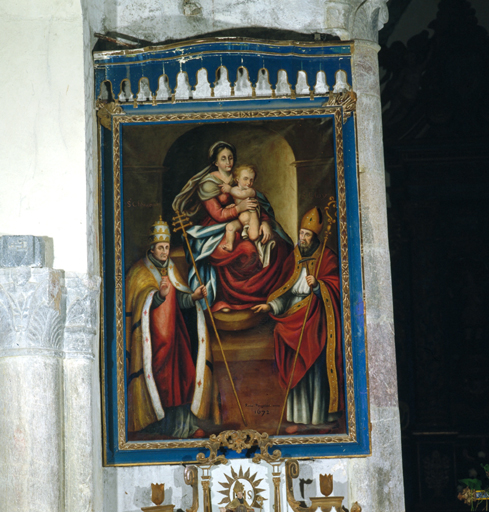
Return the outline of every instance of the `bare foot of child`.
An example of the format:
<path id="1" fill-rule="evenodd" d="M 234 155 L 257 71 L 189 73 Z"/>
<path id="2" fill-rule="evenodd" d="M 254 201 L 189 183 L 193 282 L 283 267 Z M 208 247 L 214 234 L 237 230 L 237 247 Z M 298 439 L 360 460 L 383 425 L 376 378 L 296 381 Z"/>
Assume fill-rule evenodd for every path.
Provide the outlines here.
<path id="1" fill-rule="evenodd" d="M 228 252 L 232 252 L 233 250 L 233 246 L 227 243 L 222 245 L 221 244 L 221 248 L 226 251 Z"/>

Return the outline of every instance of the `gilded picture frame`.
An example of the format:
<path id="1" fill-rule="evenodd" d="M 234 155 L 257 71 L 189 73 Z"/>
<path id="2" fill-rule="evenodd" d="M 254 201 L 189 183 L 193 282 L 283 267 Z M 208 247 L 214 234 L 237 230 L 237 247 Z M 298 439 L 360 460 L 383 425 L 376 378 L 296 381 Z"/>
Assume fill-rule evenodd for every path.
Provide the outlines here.
<path id="1" fill-rule="evenodd" d="M 224 430 L 266 431 L 285 457 L 323 457 L 364 456 L 370 453 L 357 157 L 355 115 L 356 96 L 351 83 L 352 44 L 272 43 L 212 40 L 144 50 L 95 54 L 101 188 L 101 223 L 104 278 L 103 345 L 104 458 L 107 465 L 192 462 L 209 452 L 209 440 Z M 225 248 L 226 231 L 241 200 L 217 181 L 223 195 L 205 196 L 205 188 L 220 169 L 209 150 L 222 142 L 229 145 L 217 152 L 235 159 L 229 166 L 230 187 L 239 191 L 242 176 L 250 176 L 255 180 L 253 196 L 258 203 L 257 241 L 242 234 L 243 222 L 235 228 L 236 246 Z M 316 275 L 315 284 L 294 307 L 304 316 L 294 328 L 295 310 L 288 294 L 284 311 L 273 309 L 281 298 L 280 286 L 298 288 L 300 277 Z M 318 232 L 315 253 L 301 252 L 301 232 Z M 159 261 L 152 242 L 168 243 L 170 254 Z M 267 246 L 267 225 L 271 226 L 269 256 L 259 253 L 259 262 L 253 244 Z M 193 178 L 192 202 L 177 201 Z M 253 448 L 241 452 L 228 448 L 226 458 L 252 456 Z M 211 201 L 230 222 L 212 220 Z M 305 331 L 298 337 L 299 348 L 288 346 L 293 329 Z M 163 280 L 176 294 L 158 298 Z M 216 82 L 204 86 L 202 69 L 207 77 L 216 72 Z M 200 284 L 205 284 L 208 296 L 195 298 Z M 311 211 L 320 217 L 303 224 Z M 335 274 L 331 286 L 322 272 Z M 298 399 L 301 380 L 306 399 Z M 274 303 L 269 312 L 256 307 Z M 327 389 L 315 394 L 310 389 Z M 331 259 L 331 271 L 325 267 Z"/>

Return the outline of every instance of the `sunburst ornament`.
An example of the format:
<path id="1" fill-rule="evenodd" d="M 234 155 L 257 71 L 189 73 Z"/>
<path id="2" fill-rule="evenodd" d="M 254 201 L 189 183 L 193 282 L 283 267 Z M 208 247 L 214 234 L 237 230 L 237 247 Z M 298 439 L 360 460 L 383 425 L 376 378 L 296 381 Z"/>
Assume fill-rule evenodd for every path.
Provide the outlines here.
<path id="1" fill-rule="evenodd" d="M 241 466 L 238 473 L 231 466 L 231 476 L 224 474 L 228 482 L 219 482 L 223 489 L 217 492 L 225 496 L 219 504 L 219 505 L 225 507 L 233 501 L 236 497 L 237 492 L 243 492 L 243 496 L 252 508 L 262 508 L 264 500 L 267 500 L 260 494 L 266 490 L 258 487 L 264 478 L 257 479 L 257 473 L 251 474 L 251 468 L 249 468 L 244 472 Z"/>

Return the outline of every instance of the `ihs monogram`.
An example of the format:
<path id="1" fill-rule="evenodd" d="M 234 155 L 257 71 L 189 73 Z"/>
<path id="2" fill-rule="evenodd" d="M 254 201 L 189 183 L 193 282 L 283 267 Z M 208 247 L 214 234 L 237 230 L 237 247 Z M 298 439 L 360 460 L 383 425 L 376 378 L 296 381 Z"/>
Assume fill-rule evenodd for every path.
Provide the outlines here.
<path id="1" fill-rule="evenodd" d="M 219 504 L 219 505 L 225 507 L 231 503 L 235 497 L 238 488 L 243 490 L 243 496 L 252 508 L 262 508 L 263 501 L 266 499 L 260 494 L 266 490 L 258 487 L 263 479 L 261 478 L 257 480 L 257 473 L 251 474 L 251 471 L 249 467 L 243 474 L 243 468 L 240 466 L 238 474 L 231 466 L 231 476 L 224 474 L 228 482 L 219 482 L 223 489 L 217 492 L 225 496 Z"/>

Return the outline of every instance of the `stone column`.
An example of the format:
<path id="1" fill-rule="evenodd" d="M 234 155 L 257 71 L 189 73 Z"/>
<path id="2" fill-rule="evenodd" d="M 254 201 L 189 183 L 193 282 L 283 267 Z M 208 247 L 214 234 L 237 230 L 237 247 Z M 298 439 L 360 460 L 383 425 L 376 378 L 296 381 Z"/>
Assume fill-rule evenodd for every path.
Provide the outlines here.
<path id="1" fill-rule="evenodd" d="M 400 428 L 399 423 L 391 282 L 386 207 L 386 195 L 384 171 L 380 94 L 377 52 L 379 47 L 376 43 L 355 39 L 353 66 L 353 87 L 358 96 L 357 105 L 357 121 L 360 194 L 362 223 L 368 359 L 372 457 L 352 460 L 350 466 L 350 495 L 351 503 L 358 501 L 364 510 L 387 510 L 391 512 L 403 512 L 404 508 Z"/>
<path id="2" fill-rule="evenodd" d="M 47 268 L 31 268 L 42 264 L 42 258 L 36 258 L 35 245 L 42 245 L 42 240 L 36 240 L 32 237 L 2 237 L 2 266 L 12 268 L 0 268 L 0 390 L 0 459 L 2 463 L 0 471 L 0 493 L 5 510 L 23 512 L 55 512 L 63 510 L 64 473 L 63 468 L 63 421 L 62 413 L 63 393 L 62 378 L 63 336 L 65 301 L 63 272 Z M 19 262 L 29 266 L 14 266 Z"/>
<path id="3" fill-rule="evenodd" d="M 63 271 L 44 268 L 44 245 L 42 239 L 29 236 L 5 236 L 0 238 L 0 372 L 0 440 L 0 490 L 3 506 L 10 512 L 51 512 L 91 510 L 93 501 L 93 449 L 92 399 L 93 349 L 97 329 L 99 280 L 73 274 L 65 277 Z"/>
<path id="4" fill-rule="evenodd" d="M 66 322 L 64 334 L 64 358 L 63 362 L 65 441 L 65 512 L 72 512 L 93 510 L 94 486 L 94 444 L 100 442 L 100 436 L 96 434 L 101 428 L 100 423 L 92 419 L 92 412 L 100 390 L 99 383 L 93 378 L 96 373 L 94 366 L 94 350 L 98 345 L 98 300 L 100 279 L 67 272 L 65 279 L 67 297 L 66 306 Z"/>

